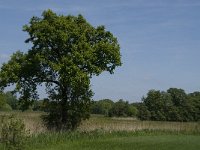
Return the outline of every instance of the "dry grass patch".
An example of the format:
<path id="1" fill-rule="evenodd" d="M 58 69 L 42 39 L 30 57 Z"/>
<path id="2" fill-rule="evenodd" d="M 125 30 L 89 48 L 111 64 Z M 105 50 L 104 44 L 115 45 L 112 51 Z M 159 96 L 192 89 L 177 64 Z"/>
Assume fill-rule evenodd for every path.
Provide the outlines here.
<path id="1" fill-rule="evenodd" d="M 156 121 L 142 121 L 136 120 L 134 117 L 133 119 L 129 118 L 108 118 L 100 116 L 92 116 L 89 120 L 83 121 L 82 125 L 79 128 L 79 130 L 88 131 L 99 129 L 105 130 L 108 131 L 128 131 L 147 130 L 165 130 L 183 132 L 181 131 L 190 132 L 200 132 L 200 122 L 176 122 Z"/>
<path id="2" fill-rule="evenodd" d="M 88 120 L 83 121 L 81 125 L 78 129 L 80 131 L 91 131 L 101 129 L 101 130 L 110 131 L 128 131 L 149 130 L 163 130 L 170 131 L 183 132 L 181 131 L 188 132 L 194 132 L 192 133 L 199 132 L 200 134 L 200 122 L 175 122 L 155 121 L 141 121 L 137 120 L 134 118 L 112 118 L 106 117 L 99 115 L 92 115 L 90 119 Z M 44 125 L 40 116 L 46 113 L 41 112 L 23 112 L 15 111 L 13 112 L 0 112 L 0 116 L 5 115 L 14 114 L 18 117 L 24 120 L 27 129 L 28 129 L 33 133 L 39 133 L 47 131 Z"/>

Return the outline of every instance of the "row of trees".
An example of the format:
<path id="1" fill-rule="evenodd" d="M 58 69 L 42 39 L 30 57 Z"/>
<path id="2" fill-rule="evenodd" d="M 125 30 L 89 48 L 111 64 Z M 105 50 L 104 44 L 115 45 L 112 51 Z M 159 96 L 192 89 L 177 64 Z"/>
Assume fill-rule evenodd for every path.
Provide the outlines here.
<path id="1" fill-rule="evenodd" d="M 114 117 L 136 117 L 141 120 L 169 121 L 200 121 L 200 92 L 195 92 L 187 94 L 183 89 L 171 88 L 166 91 L 150 90 L 147 94 L 147 96 L 142 98 L 142 102 L 138 103 L 130 103 L 121 99 L 119 101 L 115 102 L 109 99 L 105 99 L 97 101 L 93 101 L 91 104 L 91 110 L 90 108 L 92 114 L 100 114 L 105 116 Z M 20 100 L 14 95 L 10 92 L 0 93 L 0 110 L 6 111 L 13 110 L 23 110 L 20 104 Z M 49 99 L 34 101 L 31 107 L 29 107 L 29 110 L 38 111 L 44 111 L 48 112 L 51 107 L 53 107 L 49 101 Z"/>
<path id="2" fill-rule="evenodd" d="M 119 101 L 115 102 L 109 99 L 102 99 L 104 100 L 94 101 L 91 104 L 91 113 L 94 114 L 100 114 L 105 116 L 114 117 L 112 116 L 121 117 L 132 117 L 136 116 L 137 112 L 137 108 L 132 104 L 128 104 L 130 103 L 121 99 Z M 21 106 L 20 101 L 16 96 L 17 95 L 12 94 L 12 92 L 8 92 L 4 93 L 1 93 L 0 96 L 0 111 L 22 110 L 23 110 Z M 31 106 L 30 106 L 28 110 L 31 111 L 43 111 L 48 112 L 50 108 L 51 103 L 50 103 L 49 99 L 41 99 L 43 100 L 38 100 L 33 102 Z"/>
<path id="3" fill-rule="evenodd" d="M 138 119 L 143 120 L 167 121 L 199 121 L 200 119 L 200 92 L 195 92 L 187 94 L 183 89 L 173 88 L 171 88 L 166 91 L 152 90 L 150 90 L 147 94 L 147 96 L 142 98 L 142 102 L 138 103 L 134 103 L 130 104 L 126 101 L 120 100 L 114 103 L 112 100 L 107 99 L 94 102 L 92 106 L 92 113 L 97 114 L 102 114 L 106 116 L 118 116 L 116 117 L 124 116 L 122 117 L 131 116 L 136 116 Z"/>
<path id="4" fill-rule="evenodd" d="M 119 101 L 115 102 L 112 102 L 114 101 L 107 99 L 103 99 L 105 100 L 95 101 L 94 102 L 91 107 L 91 113 L 96 114 L 100 114 L 111 117 L 115 116 L 118 117 L 132 117 L 136 116 L 137 112 L 137 108 L 131 104 L 130 105 L 128 101 L 125 101 L 121 99 Z"/>
<path id="5" fill-rule="evenodd" d="M 23 111 L 23 104 L 22 106 L 21 102 L 19 98 L 17 98 L 16 94 L 12 93 L 14 92 L 9 91 L 7 92 L 1 92 L 0 95 L 0 111 L 7 111 L 18 110 Z M 46 111 L 47 107 L 48 108 L 47 104 L 48 100 L 46 99 L 41 100 L 33 101 L 32 103 L 27 110 L 30 111 Z"/>
<path id="6" fill-rule="evenodd" d="M 7 92 L 1 92 L 0 95 L 0 111 L 10 111 L 15 110 L 24 111 L 23 107 L 23 103 L 22 105 L 21 102 L 19 98 L 17 98 L 16 94 L 12 93 L 14 92 L 9 91 Z M 37 100 L 32 102 L 30 106 L 25 110 L 27 111 L 42 111 L 47 112 L 49 111 L 49 107 L 50 103 L 51 103 L 49 99 L 46 98 L 44 99 Z"/>
<path id="7" fill-rule="evenodd" d="M 186 94 L 184 90 L 175 88 L 171 88 L 166 91 L 152 90 L 148 92 L 147 96 L 142 99 L 142 103 L 138 104 L 137 109 L 138 107 L 138 118 L 142 120 L 146 120 L 167 121 L 199 121 L 200 119 L 200 92 L 196 92 L 188 94 Z"/>

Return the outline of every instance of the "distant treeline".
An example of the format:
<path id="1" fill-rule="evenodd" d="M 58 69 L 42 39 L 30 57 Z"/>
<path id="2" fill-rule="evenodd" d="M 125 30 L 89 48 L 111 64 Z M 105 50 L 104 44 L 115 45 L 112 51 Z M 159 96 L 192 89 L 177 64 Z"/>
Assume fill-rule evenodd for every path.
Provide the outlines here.
<path id="1" fill-rule="evenodd" d="M 184 90 L 175 88 L 171 88 L 166 91 L 152 90 L 149 91 L 146 97 L 142 98 L 142 103 L 138 104 L 137 108 L 139 110 L 137 115 L 139 119 L 144 120 L 168 121 L 199 121 L 200 119 L 200 92 L 195 92 L 188 94 L 186 94 Z"/>
<path id="2" fill-rule="evenodd" d="M 115 102 L 111 101 L 113 100 L 106 99 L 102 99 L 104 100 L 94 101 L 91 107 L 91 113 L 94 114 L 100 114 L 111 117 L 117 116 L 115 117 L 135 117 L 137 114 L 137 109 L 133 104 L 129 104 L 129 102 L 121 99 L 119 101 Z"/>
<path id="3" fill-rule="evenodd" d="M 120 117 L 129 116 L 134 116 L 141 120 L 167 121 L 199 121 L 200 119 L 200 92 L 195 92 L 187 94 L 185 92 L 183 89 L 171 88 L 166 91 L 152 90 L 148 92 L 146 97 L 143 97 L 141 102 L 139 103 L 135 103 L 129 104 L 127 101 L 121 100 L 114 102 L 112 100 L 104 99 L 106 100 L 95 101 L 91 108 L 92 113 L 97 114 L 102 114 L 108 116 L 116 116 Z"/>
<path id="4" fill-rule="evenodd" d="M 150 90 L 147 94 L 147 96 L 142 98 L 141 102 L 135 103 L 130 103 L 121 99 L 115 102 L 109 99 L 105 99 L 97 101 L 93 101 L 91 108 L 91 114 L 99 114 L 110 117 L 134 117 L 143 120 L 167 121 L 200 121 L 200 92 L 195 92 L 187 94 L 183 89 L 171 88 L 166 91 Z M 0 93 L 0 110 L 6 111 L 13 110 L 19 110 L 23 109 L 20 106 L 19 101 L 16 96 L 10 92 L 5 93 Z M 48 108 L 49 103 L 47 98 L 43 100 L 33 101 L 32 105 L 29 110 L 38 111 L 48 111 L 49 107 Z"/>

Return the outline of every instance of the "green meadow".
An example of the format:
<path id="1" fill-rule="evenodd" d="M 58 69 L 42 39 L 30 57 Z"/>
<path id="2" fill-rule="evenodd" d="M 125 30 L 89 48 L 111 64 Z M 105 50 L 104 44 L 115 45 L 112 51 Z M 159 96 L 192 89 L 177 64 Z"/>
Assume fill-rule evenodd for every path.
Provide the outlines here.
<path id="1" fill-rule="evenodd" d="M 200 135 L 192 135 L 176 133 L 168 133 L 156 131 L 150 131 L 128 132 L 123 131 L 115 132 L 105 132 L 96 130 L 98 131 L 89 132 L 63 133 L 57 133 L 41 134 L 37 136 L 31 138 L 30 143 L 27 149 L 30 150 L 64 150 L 68 149 L 75 150 L 133 150 L 131 149 L 138 150 L 192 150 L 196 150 L 200 148 Z"/>
<path id="2" fill-rule="evenodd" d="M 139 150 L 196 150 L 200 149 L 200 122 L 171 122 L 139 121 L 134 118 L 110 118 L 98 115 L 92 115 L 90 119 L 83 122 L 77 131 L 65 132 L 50 132 L 46 130 L 40 118 L 41 112 L 15 112 L 14 114 L 19 118 L 23 119 L 26 125 L 26 128 L 30 130 L 31 135 L 27 142 L 26 149 L 29 150 L 67 150 L 65 149 L 74 150 Z M 0 150 L 6 150 L 4 145 L 0 144 Z M 1 117 L 3 115 L 9 115 L 10 113 L 1 113 Z"/>

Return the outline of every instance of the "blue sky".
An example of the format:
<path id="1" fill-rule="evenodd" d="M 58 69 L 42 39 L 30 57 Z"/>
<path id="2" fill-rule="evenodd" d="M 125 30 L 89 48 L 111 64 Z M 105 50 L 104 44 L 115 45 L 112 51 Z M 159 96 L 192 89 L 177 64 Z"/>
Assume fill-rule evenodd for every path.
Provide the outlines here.
<path id="1" fill-rule="evenodd" d="M 114 76 L 106 73 L 92 79 L 91 86 L 95 93 L 94 98 L 96 100 L 105 98 L 109 98 L 114 100 L 123 99 L 131 102 L 138 101 L 151 89 L 161 90 L 165 90 L 171 87 L 183 88 L 187 92 L 200 91 L 200 69 L 198 69 L 200 65 L 200 4 L 200 0 L 122 0 L 73 0 L 23 0 L 0 0 L 0 65 L 8 60 L 10 55 L 17 50 L 27 51 L 30 46 L 24 43 L 28 33 L 22 32 L 22 26 L 28 23 L 31 16 L 40 16 L 43 10 L 51 9 L 57 13 L 66 15 L 70 14 L 73 15 L 82 14 L 93 26 L 103 25 L 117 37 L 121 46 L 121 50 L 123 66 L 116 69 Z"/>

